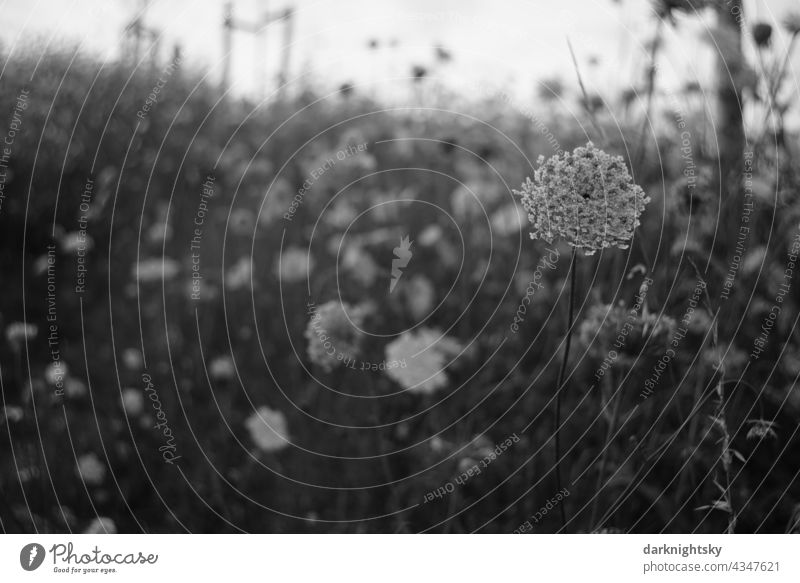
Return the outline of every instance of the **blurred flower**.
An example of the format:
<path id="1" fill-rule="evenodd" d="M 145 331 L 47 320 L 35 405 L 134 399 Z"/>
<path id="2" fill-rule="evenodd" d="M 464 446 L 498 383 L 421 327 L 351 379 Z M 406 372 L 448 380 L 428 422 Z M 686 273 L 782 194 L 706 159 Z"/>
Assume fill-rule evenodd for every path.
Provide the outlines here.
<path id="1" fill-rule="evenodd" d="M 446 449 L 447 445 L 446 443 L 440 436 L 436 435 L 437 436 L 432 437 L 429 444 L 431 451 L 435 453 L 441 453 Z"/>
<path id="2" fill-rule="evenodd" d="M 37 326 L 33 324 L 29 324 L 21 322 L 12 322 L 6 329 L 6 339 L 14 352 L 19 352 L 23 343 L 25 343 L 36 338 L 38 330 Z"/>
<path id="3" fill-rule="evenodd" d="M 226 272 L 224 284 L 229 290 L 237 290 L 246 286 L 250 283 L 252 272 L 252 262 L 250 258 L 246 257 L 242 257 Z"/>
<path id="4" fill-rule="evenodd" d="M 513 235 L 518 233 L 524 227 L 525 221 L 525 214 L 516 204 L 512 203 L 503 206 L 491 216 L 491 221 L 492 229 L 501 236 Z"/>
<path id="5" fill-rule="evenodd" d="M 342 267 L 346 269 L 362 284 L 368 286 L 372 284 L 377 277 L 380 270 L 378 266 L 370 254 L 364 250 L 362 246 L 356 243 L 349 243 L 344 248 L 342 258 Z"/>
<path id="6" fill-rule="evenodd" d="M 260 450 L 267 452 L 277 451 L 289 445 L 288 428 L 285 416 L 279 411 L 273 410 L 265 406 L 258 408 L 246 421 L 245 425 L 253 441 Z"/>
<path id="7" fill-rule="evenodd" d="M 168 280 L 176 276 L 179 271 L 179 262 L 167 257 L 162 258 L 150 258 L 142 260 L 133 266 L 132 273 L 134 279 L 138 278 L 138 281 L 146 283 L 161 280 L 163 275 L 164 280 Z"/>
<path id="8" fill-rule="evenodd" d="M 438 330 L 424 328 L 416 332 L 406 332 L 386 346 L 386 362 L 404 361 L 406 365 L 386 370 L 388 375 L 406 389 L 413 392 L 424 393 L 431 393 L 446 386 L 448 382 L 444 372 L 447 362 L 461 350 L 461 345 L 454 339 L 442 335 Z"/>
<path id="9" fill-rule="evenodd" d="M 428 226 L 418 235 L 417 240 L 418 244 L 424 246 L 431 246 L 437 243 L 443 237 L 443 230 L 438 224 L 433 224 Z"/>
<path id="10" fill-rule="evenodd" d="M 747 439 L 752 439 L 777 438 L 777 434 L 773 429 L 778 426 L 774 422 L 763 419 L 757 419 L 753 420 L 747 420 L 747 423 L 751 425 L 751 426 L 746 436 Z"/>
<path id="11" fill-rule="evenodd" d="M 769 23 L 760 22 L 752 25 L 752 32 L 754 40 L 757 46 L 761 48 L 767 47 L 770 45 L 772 33 L 772 27 Z"/>
<path id="12" fill-rule="evenodd" d="M 44 377 L 47 382 L 52 385 L 63 381 L 68 374 L 68 366 L 62 361 L 58 361 L 56 362 L 50 362 L 45 368 L 44 373 Z"/>
<path id="13" fill-rule="evenodd" d="M 308 252 L 299 247 L 288 247 L 281 256 L 279 264 L 279 278 L 283 281 L 290 283 L 299 282 L 304 280 L 313 268 L 314 263 Z"/>
<path id="14" fill-rule="evenodd" d="M 445 48 L 441 46 L 437 46 L 435 49 L 435 55 L 438 62 L 444 63 L 448 62 L 452 60 L 452 55 L 450 51 Z"/>
<path id="15" fill-rule="evenodd" d="M 486 212 L 477 195 L 482 192 L 483 183 L 471 183 L 459 186 L 451 193 L 451 205 L 455 218 L 463 220 L 470 220 L 480 216 Z"/>
<path id="16" fill-rule="evenodd" d="M 156 222 L 147 230 L 146 237 L 149 242 L 155 244 L 161 244 L 172 236 L 173 228 L 166 222 Z"/>
<path id="17" fill-rule="evenodd" d="M 138 370 L 142 365 L 142 358 L 141 353 L 139 349 L 133 348 L 128 348 L 122 351 L 122 360 L 125 367 L 131 370 Z"/>
<path id="18" fill-rule="evenodd" d="M 589 142 L 586 147 L 578 147 L 572 152 L 563 152 L 546 160 L 541 156 L 532 182 L 528 177 L 521 190 L 514 193 L 522 196 L 522 202 L 533 228 L 531 239 L 541 238 L 551 243 L 555 237 L 561 237 L 574 247 L 583 249 L 588 256 L 599 250 L 614 246 L 625 249 L 633 235 L 645 206 L 650 200 L 639 186 L 634 183 L 621 157 L 610 156 Z"/>
<path id="19" fill-rule="evenodd" d="M 350 96 L 354 92 L 355 86 L 351 83 L 344 83 L 339 86 L 339 91 L 342 96 L 346 98 Z"/>
<path id="20" fill-rule="evenodd" d="M 4 406 L 4 416 L 8 424 L 9 423 L 15 423 L 21 421 L 23 417 L 23 408 L 16 406 Z"/>
<path id="21" fill-rule="evenodd" d="M 426 277 L 422 275 L 414 275 L 405 286 L 401 287 L 404 298 L 411 314 L 418 320 L 422 318 L 428 314 L 434 306 L 436 298 L 435 288 L 432 282 Z"/>
<path id="22" fill-rule="evenodd" d="M 353 206 L 350 202 L 345 199 L 339 199 L 325 215 L 326 222 L 332 226 L 343 228 L 349 226 L 358 214 L 357 210 Z"/>
<path id="23" fill-rule="evenodd" d="M 468 447 L 470 454 L 480 459 L 491 455 L 496 445 L 484 434 L 479 434 L 470 442 Z"/>
<path id="24" fill-rule="evenodd" d="M 216 357 L 209 362 L 209 374 L 213 380 L 231 380 L 235 375 L 235 368 L 234 363 L 231 357 L 226 355 Z"/>
<path id="25" fill-rule="evenodd" d="M 74 231 L 62 234 L 58 240 L 64 253 L 71 253 L 81 249 L 88 251 L 93 247 L 93 240 L 89 235 Z"/>
<path id="26" fill-rule="evenodd" d="M 229 223 L 230 229 L 235 235 L 252 236 L 254 232 L 256 221 L 254 214 L 250 210 L 243 208 L 239 208 L 232 211 L 230 216 Z"/>
<path id="27" fill-rule="evenodd" d="M 258 218 L 259 224 L 264 225 L 269 224 L 271 221 L 280 217 L 285 213 L 289 212 L 292 204 L 292 199 L 295 195 L 289 182 L 284 178 L 278 178 L 264 196 L 264 200 L 262 204 Z"/>
<path id="28" fill-rule="evenodd" d="M 790 13 L 785 17 L 783 21 L 783 25 L 787 32 L 793 35 L 800 34 L 800 12 L 795 11 Z"/>
<path id="29" fill-rule="evenodd" d="M 86 384 L 82 381 L 74 377 L 68 377 L 64 383 L 65 395 L 71 398 L 77 398 L 85 396 L 88 391 Z"/>
<path id="30" fill-rule="evenodd" d="M 673 318 L 663 314 L 659 319 L 658 314 L 650 313 L 644 308 L 639 312 L 621 302 L 615 306 L 607 305 L 595 305 L 589 308 L 587 315 L 579 329 L 579 338 L 584 345 L 589 347 L 589 351 L 592 356 L 600 359 L 607 358 L 610 351 L 618 354 L 618 364 L 630 364 L 649 350 L 652 354 L 661 354 L 675 331 L 677 324 Z"/>
<path id="31" fill-rule="evenodd" d="M 83 534 L 116 534 L 117 530 L 114 521 L 107 517 L 96 517 L 87 527 Z"/>
<path id="32" fill-rule="evenodd" d="M 121 395 L 124 410 L 128 416 L 138 416 L 144 411 L 144 398 L 142 393 L 138 390 L 134 388 L 123 388 Z"/>
<path id="33" fill-rule="evenodd" d="M 337 363 L 356 358 L 360 350 L 360 345 L 363 334 L 359 329 L 363 326 L 365 311 L 364 307 L 355 307 L 334 301 L 329 301 L 321 306 L 311 308 L 312 316 L 307 325 L 305 335 L 309 342 L 307 352 L 311 361 L 329 373 Z"/>
<path id="34" fill-rule="evenodd" d="M 94 453 L 88 453 L 78 458 L 77 465 L 77 470 L 79 475 L 84 482 L 90 485 L 95 485 L 99 484 L 104 480 L 106 473 L 106 467 Z"/>

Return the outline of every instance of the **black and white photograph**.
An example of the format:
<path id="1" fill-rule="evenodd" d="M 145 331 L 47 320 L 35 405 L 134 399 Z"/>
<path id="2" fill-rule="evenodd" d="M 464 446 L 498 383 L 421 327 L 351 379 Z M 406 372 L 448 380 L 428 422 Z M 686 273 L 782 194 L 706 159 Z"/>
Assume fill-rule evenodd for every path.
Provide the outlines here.
<path id="1" fill-rule="evenodd" d="M 545 544 L 625 545 L 629 579 L 599 568 L 600 581 L 691 575 L 780 582 L 800 574 L 785 536 L 800 532 L 800 2 L 786 0 L 0 0 L 0 515 L 1 571 L 16 581 L 36 569 L 54 576 L 166 577 L 170 535 L 249 535 L 218 540 L 226 561 L 253 535 L 300 535 L 273 540 L 313 550 L 342 535 L 416 535 L 386 539 L 410 547 L 477 539 L 489 554 L 518 554 L 518 534 Z M 392 552 L 371 580 L 392 580 Z M 443 564 L 411 570 L 419 576 L 447 575 Z M 724 545 L 750 540 L 751 557 Z M 563 569 L 591 567 L 562 554 Z M 278 580 L 302 580 L 301 571 L 286 570 Z M 539 573 L 555 580 L 570 575 L 564 570 Z"/>

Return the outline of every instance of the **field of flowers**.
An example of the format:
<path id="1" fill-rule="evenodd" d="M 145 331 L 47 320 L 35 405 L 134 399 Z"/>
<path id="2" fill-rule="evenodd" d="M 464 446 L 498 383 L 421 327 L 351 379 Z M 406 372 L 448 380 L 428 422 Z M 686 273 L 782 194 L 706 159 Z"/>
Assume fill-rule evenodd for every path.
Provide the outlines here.
<path id="1" fill-rule="evenodd" d="M 720 180 L 721 153 L 699 89 L 689 84 L 647 126 L 627 95 L 601 102 L 562 89 L 531 104 L 520 104 L 499 88 L 483 87 L 469 96 L 452 94 L 419 74 L 410 79 L 416 100 L 399 106 L 377 103 L 349 85 L 331 93 L 311 88 L 263 104 L 225 95 L 187 67 L 138 71 L 65 53 L 13 57 L 1 72 L 0 103 L 12 143 L 2 152 L 0 341 L 0 525 L 5 532 L 792 532 L 800 529 L 800 418 L 797 254 L 800 247 L 799 176 L 791 155 L 796 135 L 750 140 L 730 176 Z"/>

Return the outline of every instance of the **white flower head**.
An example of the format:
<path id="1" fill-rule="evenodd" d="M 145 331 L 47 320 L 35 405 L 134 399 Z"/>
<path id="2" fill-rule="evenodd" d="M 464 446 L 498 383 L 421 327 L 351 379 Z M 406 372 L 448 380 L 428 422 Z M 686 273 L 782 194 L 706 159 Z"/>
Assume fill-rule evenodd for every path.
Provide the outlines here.
<path id="1" fill-rule="evenodd" d="M 143 412 L 144 406 L 144 398 L 142 393 L 138 390 L 134 388 L 124 388 L 121 394 L 124 410 L 128 416 L 138 416 Z"/>
<path id="2" fill-rule="evenodd" d="M 263 406 L 258 409 L 246 420 L 245 425 L 253 441 L 260 450 L 266 452 L 271 452 L 281 450 L 289 445 L 288 426 L 285 416 L 279 411 L 273 410 L 265 406 Z"/>
<path id="3" fill-rule="evenodd" d="M 89 485 L 98 485 L 104 480 L 106 473 L 106 467 L 94 453 L 87 453 L 78 458 L 77 463 L 77 470 L 79 475 L 84 482 Z"/>
<path id="4" fill-rule="evenodd" d="M 213 380 L 231 380 L 235 375 L 235 366 L 231 357 L 227 355 L 224 355 L 213 358 L 209 364 L 209 374 Z"/>
<path id="5" fill-rule="evenodd" d="M 578 147 L 572 152 L 562 152 L 547 159 L 539 157 L 539 166 L 535 171 L 533 180 L 528 179 L 516 193 L 522 197 L 522 202 L 532 226 L 531 238 L 552 242 L 555 238 L 564 238 L 571 246 L 581 249 L 588 255 L 609 247 L 627 248 L 636 228 L 640 223 L 639 219 L 649 199 L 638 185 L 634 183 L 622 157 L 609 155 L 589 142 L 585 147 Z"/>
<path id="6" fill-rule="evenodd" d="M 433 329 L 424 328 L 416 332 L 406 332 L 386 346 L 386 362 L 402 362 L 406 365 L 387 369 L 387 374 L 394 380 L 409 391 L 427 394 L 447 386 L 448 380 L 444 372 L 449 360 L 459 353 L 462 348 L 458 341 L 443 335 L 438 331 Z"/>
<path id="7" fill-rule="evenodd" d="M 116 534 L 117 530 L 116 525 L 111 518 L 98 516 L 91 522 L 84 532 L 84 534 Z"/>
<path id="8" fill-rule="evenodd" d="M 279 268 L 279 276 L 282 281 L 288 283 L 303 281 L 313 267 L 314 263 L 307 250 L 297 247 L 290 247 L 285 250 L 280 259 Z"/>

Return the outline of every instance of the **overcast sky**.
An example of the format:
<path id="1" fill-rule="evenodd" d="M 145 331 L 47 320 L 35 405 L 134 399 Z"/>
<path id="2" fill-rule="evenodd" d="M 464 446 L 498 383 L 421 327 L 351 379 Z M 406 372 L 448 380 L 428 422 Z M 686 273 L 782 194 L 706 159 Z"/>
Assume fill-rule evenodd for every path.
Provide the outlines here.
<path id="1" fill-rule="evenodd" d="M 531 93 L 538 79 L 558 77 L 573 85 L 574 75 L 565 38 L 572 40 L 588 82 L 601 93 L 629 85 L 645 59 L 645 43 L 655 29 L 648 0 L 516 0 L 234 0 L 235 14 L 242 19 L 255 20 L 266 8 L 281 10 L 291 3 L 297 10 L 296 29 L 292 51 L 292 76 L 302 75 L 322 87 L 335 87 L 346 81 L 369 87 L 380 86 L 391 95 L 392 77 L 408 75 L 412 64 L 431 66 L 434 46 L 441 43 L 453 54 L 454 62 L 439 73 L 451 85 L 485 80 L 500 84 L 523 95 Z M 6 50 L 27 48 L 36 36 L 50 42 L 81 44 L 82 50 L 112 59 L 119 57 L 121 31 L 139 9 L 135 0 L 0 0 L 3 23 L 0 34 Z M 163 59 L 167 59 L 175 42 L 181 45 L 189 66 L 199 67 L 217 81 L 222 50 L 221 19 L 225 0 L 151 0 L 144 22 L 161 33 Z M 662 82 L 706 77 L 712 57 L 699 38 L 704 23 L 692 18 L 681 21 L 679 33 L 669 32 L 668 52 L 661 64 Z M 271 25 L 266 57 L 259 53 L 257 68 L 255 44 L 248 34 L 237 34 L 234 46 L 234 80 L 242 92 L 253 92 L 258 86 L 258 70 L 269 70 L 269 79 L 274 79 L 282 37 L 279 26 Z M 750 18 L 769 21 L 782 17 L 795 0 L 747 0 L 747 13 Z M 381 42 L 377 51 L 367 50 L 367 42 L 374 38 Z"/>

